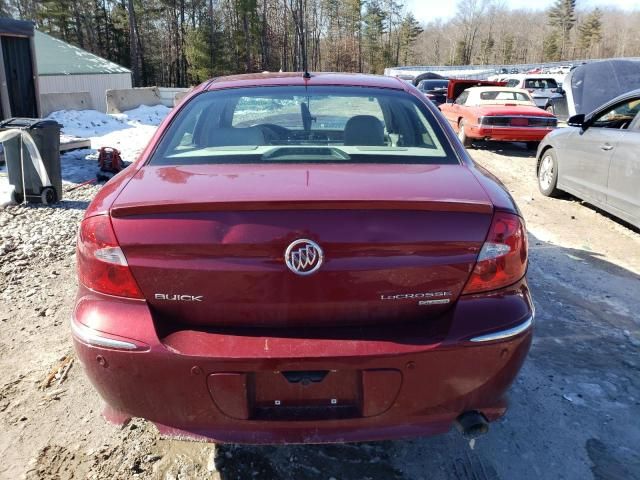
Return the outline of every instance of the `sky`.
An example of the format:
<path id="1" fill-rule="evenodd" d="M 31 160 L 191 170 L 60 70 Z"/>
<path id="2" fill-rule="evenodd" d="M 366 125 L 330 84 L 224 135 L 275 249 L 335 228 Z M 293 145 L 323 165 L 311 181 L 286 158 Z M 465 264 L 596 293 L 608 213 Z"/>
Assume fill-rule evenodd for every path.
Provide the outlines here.
<path id="1" fill-rule="evenodd" d="M 405 0 L 407 10 L 413 12 L 414 16 L 421 22 L 428 22 L 437 18 L 445 20 L 450 18 L 454 15 L 456 8 L 456 0 Z M 577 3 L 578 8 L 586 8 L 610 6 L 628 10 L 636 9 L 640 8 L 640 0 L 578 0 Z M 537 0 L 533 2 L 530 0 L 502 0 L 502 2 L 511 8 L 546 9 L 554 3 L 554 0 Z"/>

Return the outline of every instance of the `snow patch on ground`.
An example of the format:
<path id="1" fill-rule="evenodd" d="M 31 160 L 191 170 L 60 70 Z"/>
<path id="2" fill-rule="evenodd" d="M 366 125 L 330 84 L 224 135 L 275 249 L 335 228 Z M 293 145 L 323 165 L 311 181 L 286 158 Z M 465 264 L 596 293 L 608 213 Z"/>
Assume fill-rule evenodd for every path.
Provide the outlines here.
<path id="1" fill-rule="evenodd" d="M 115 148 L 121 151 L 122 158 L 126 163 L 136 160 L 155 132 L 158 126 L 171 110 L 164 105 L 150 106 L 143 105 L 135 109 L 119 114 L 105 114 L 94 110 L 74 111 L 59 111 L 51 113 L 48 118 L 56 121 L 62 125 L 62 132 L 67 135 L 78 137 L 88 138 L 91 142 L 91 149 L 85 149 L 68 152 L 61 156 L 61 164 L 63 183 L 68 184 L 78 184 L 95 178 L 97 170 L 97 150 L 103 146 Z M 0 207 L 10 202 L 10 197 L 14 187 L 9 184 L 6 165 L 0 165 Z"/>
<path id="2" fill-rule="evenodd" d="M 87 138 L 101 136 L 111 132 L 123 129 L 128 128 L 125 122 L 112 116 L 93 110 L 76 111 L 72 110 L 64 110 L 51 113 L 47 118 L 55 121 L 62 125 L 62 132 L 71 136 Z"/>
<path id="3" fill-rule="evenodd" d="M 133 110 L 128 111 L 121 114 L 113 114 L 110 116 L 128 124 L 138 124 L 154 126 L 158 126 L 162 121 L 167 116 L 171 109 L 163 105 L 149 106 L 143 105 Z"/>

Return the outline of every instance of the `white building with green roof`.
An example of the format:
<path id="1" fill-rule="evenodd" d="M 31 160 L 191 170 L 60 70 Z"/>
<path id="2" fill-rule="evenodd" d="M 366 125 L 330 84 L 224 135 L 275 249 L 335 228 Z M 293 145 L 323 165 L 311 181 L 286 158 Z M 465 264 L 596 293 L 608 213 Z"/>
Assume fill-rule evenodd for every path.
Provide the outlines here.
<path id="1" fill-rule="evenodd" d="M 109 89 L 123 89 L 132 88 L 132 78 L 130 70 L 103 58 L 36 30 L 34 39 L 39 91 L 40 96 L 54 93 L 71 94 L 78 94 L 82 92 L 88 92 L 91 104 L 88 108 L 106 112 L 105 92 Z"/>

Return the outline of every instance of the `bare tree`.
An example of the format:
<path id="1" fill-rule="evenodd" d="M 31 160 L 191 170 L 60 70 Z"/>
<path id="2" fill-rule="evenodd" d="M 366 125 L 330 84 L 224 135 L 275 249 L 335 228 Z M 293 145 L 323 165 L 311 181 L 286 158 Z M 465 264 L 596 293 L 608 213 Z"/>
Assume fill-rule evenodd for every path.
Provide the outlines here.
<path id="1" fill-rule="evenodd" d="M 141 86 L 141 67 L 139 51 L 139 43 L 134 2 L 133 0 L 128 0 L 129 39 L 130 49 L 130 59 L 133 76 L 133 80 L 134 86 Z"/>

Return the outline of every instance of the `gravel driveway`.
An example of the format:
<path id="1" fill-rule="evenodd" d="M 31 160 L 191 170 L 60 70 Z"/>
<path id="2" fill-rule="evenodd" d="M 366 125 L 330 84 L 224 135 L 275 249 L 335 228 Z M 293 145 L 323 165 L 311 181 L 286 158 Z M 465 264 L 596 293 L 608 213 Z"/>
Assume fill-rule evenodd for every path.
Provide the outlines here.
<path id="1" fill-rule="evenodd" d="M 538 194 L 534 174 L 535 159 L 522 146 L 490 144 L 471 151 L 473 156 L 507 185 L 525 215 L 530 233 L 531 261 L 529 277 L 537 310 L 536 334 L 531 354 L 511 392 L 511 408 L 504 420 L 492 425 L 489 434 L 469 444 L 455 430 L 444 436 L 403 441 L 348 445 L 267 447 L 219 446 L 161 439 L 153 425 L 138 419 L 121 429 L 108 425 L 100 418 L 101 402 L 75 361 L 67 327 L 75 291 L 73 247 L 76 225 L 98 187 L 86 186 L 69 193 L 58 208 L 10 207 L 0 212 L 0 479 L 134 478 L 185 479 L 437 479 L 640 479 L 640 234 L 573 198 L 549 199 Z"/>

